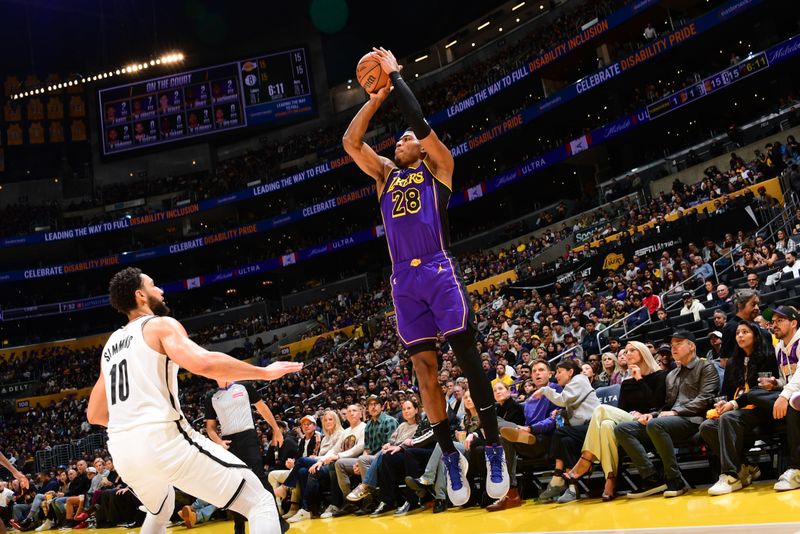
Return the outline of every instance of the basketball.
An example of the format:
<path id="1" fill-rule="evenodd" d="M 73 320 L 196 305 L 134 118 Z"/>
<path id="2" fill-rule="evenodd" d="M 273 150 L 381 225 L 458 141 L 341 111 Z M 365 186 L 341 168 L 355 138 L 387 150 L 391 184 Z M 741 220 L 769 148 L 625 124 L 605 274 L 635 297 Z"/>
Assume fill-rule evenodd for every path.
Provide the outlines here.
<path id="1" fill-rule="evenodd" d="M 389 83 L 388 75 L 384 72 L 377 58 L 371 53 L 367 53 L 359 60 L 356 70 L 356 76 L 359 84 L 369 93 L 375 93 L 384 87 Z"/>

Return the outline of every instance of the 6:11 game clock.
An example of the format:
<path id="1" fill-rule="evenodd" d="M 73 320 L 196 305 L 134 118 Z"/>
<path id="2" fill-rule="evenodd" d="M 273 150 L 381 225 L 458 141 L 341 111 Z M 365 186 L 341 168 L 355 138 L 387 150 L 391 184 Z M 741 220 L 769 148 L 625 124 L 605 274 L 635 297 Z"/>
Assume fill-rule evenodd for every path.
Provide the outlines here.
<path id="1" fill-rule="evenodd" d="M 304 115 L 312 113 L 310 82 L 304 49 L 295 49 L 279 53 L 267 55 L 240 62 L 240 74 L 244 86 L 247 118 L 248 124 L 259 124 L 272 121 L 276 118 L 285 118 Z"/>

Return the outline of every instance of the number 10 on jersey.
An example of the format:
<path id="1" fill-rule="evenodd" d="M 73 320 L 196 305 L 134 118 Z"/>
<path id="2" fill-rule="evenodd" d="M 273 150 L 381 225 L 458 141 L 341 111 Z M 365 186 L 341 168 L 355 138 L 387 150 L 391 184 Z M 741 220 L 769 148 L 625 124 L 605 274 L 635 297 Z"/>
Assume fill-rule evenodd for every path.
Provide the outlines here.
<path id="1" fill-rule="evenodd" d="M 128 378 L 128 371 L 127 360 L 123 359 L 118 364 L 114 364 L 110 371 L 110 379 L 111 401 L 112 405 L 116 404 L 118 396 L 121 403 L 127 400 L 130 392 Z"/>

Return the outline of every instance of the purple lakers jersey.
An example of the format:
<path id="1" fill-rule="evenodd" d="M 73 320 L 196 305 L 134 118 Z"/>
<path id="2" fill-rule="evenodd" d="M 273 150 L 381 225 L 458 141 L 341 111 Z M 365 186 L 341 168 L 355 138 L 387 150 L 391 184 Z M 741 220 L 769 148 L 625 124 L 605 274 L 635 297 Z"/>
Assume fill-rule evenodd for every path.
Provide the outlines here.
<path id="1" fill-rule="evenodd" d="M 380 206 L 390 255 L 393 265 L 426 257 L 437 252 L 444 252 L 449 245 L 449 232 L 447 216 L 447 207 L 451 192 L 447 187 L 436 179 L 424 161 L 414 168 L 396 169 L 389 174 L 380 198 Z"/>

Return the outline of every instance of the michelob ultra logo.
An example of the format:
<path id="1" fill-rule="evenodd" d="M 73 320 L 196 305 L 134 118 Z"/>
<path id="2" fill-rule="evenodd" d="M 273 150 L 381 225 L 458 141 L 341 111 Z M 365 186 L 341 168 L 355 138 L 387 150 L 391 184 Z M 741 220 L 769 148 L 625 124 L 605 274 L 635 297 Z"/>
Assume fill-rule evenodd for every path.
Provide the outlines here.
<path id="1" fill-rule="evenodd" d="M 615 253 L 610 253 L 605 258 L 603 266 L 603 270 L 616 270 L 624 264 L 624 255 Z"/>

